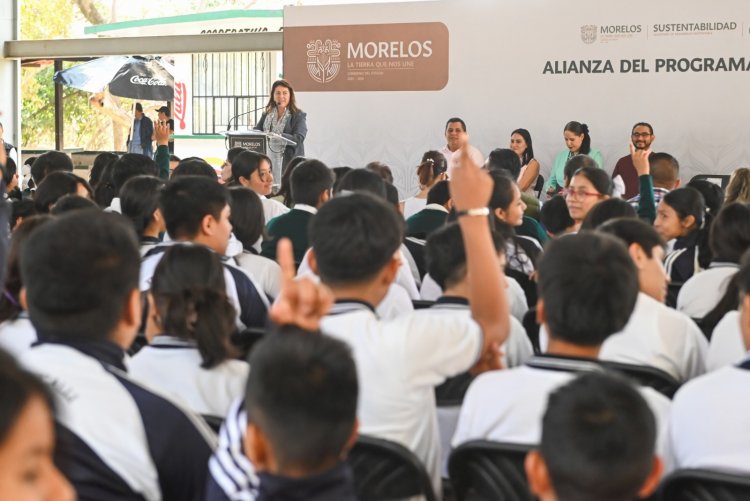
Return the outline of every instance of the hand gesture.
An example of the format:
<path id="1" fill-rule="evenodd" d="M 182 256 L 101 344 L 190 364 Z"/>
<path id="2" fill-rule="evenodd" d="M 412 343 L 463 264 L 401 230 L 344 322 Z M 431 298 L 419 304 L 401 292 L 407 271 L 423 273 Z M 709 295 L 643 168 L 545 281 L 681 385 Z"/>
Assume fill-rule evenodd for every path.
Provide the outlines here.
<path id="1" fill-rule="evenodd" d="M 651 149 L 643 150 L 637 150 L 631 142 L 630 147 L 630 152 L 633 164 L 639 176 L 648 175 L 650 174 L 650 170 L 649 157 L 651 153 Z"/>
<path id="2" fill-rule="evenodd" d="M 489 174 L 474 163 L 469 154 L 468 134 L 462 133 L 460 140 L 460 147 L 456 164 L 452 172 L 449 187 L 454 207 L 458 211 L 476 208 L 487 207 L 492 193 L 494 183 Z"/>
<path id="3" fill-rule="evenodd" d="M 168 145 L 170 133 L 170 127 L 167 121 L 159 121 L 157 120 L 154 124 L 154 139 L 156 140 L 157 146 L 162 145 Z"/>
<path id="4" fill-rule="evenodd" d="M 320 326 L 320 319 L 328 313 L 333 302 L 333 294 L 325 285 L 316 283 L 309 278 L 295 279 L 296 272 L 291 241 L 283 237 L 279 242 L 277 248 L 277 260 L 282 270 L 282 284 L 279 296 L 271 307 L 270 314 L 271 320 L 278 325 L 287 325 L 292 324 L 309 331 L 318 331 Z"/>

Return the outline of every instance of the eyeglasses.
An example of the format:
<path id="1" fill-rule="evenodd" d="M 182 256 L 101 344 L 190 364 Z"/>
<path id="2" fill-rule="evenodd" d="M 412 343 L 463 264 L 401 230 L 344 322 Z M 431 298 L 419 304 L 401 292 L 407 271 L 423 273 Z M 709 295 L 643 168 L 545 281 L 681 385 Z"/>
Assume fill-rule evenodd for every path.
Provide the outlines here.
<path id="1" fill-rule="evenodd" d="M 646 138 L 651 136 L 653 134 L 644 132 L 645 133 L 639 133 L 635 132 L 631 134 L 633 138 Z"/>
<path id="2" fill-rule="evenodd" d="M 584 199 L 591 196 L 601 198 L 603 195 L 597 192 L 589 192 L 583 189 L 576 190 L 571 188 L 567 188 L 560 191 L 566 198 L 579 199 Z"/>

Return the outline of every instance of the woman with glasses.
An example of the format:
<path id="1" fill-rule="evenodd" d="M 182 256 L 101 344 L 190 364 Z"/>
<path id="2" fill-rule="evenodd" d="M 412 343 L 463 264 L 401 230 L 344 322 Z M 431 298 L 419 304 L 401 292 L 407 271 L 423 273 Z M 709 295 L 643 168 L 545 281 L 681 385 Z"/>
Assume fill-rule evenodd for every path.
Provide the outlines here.
<path id="1" fill-rule="evenodd" d="M 510 148 L 519 158 L 522 167 L 517 180 L 519 188 L 522 192 L 531 193 L 534 186 L 540 170 L 540 164 L 534 157 L 532 141 L 529 131 L 522 128 L 514 130 L 511 134 L 510 143 Z"/>
<path id="2" fill-rule="evenodd" d="M 600 169 L 603 164 L 602 156 L 600 151 L 591 147 L 591 139 L 588 126 L 575 121 L 571 121 L 565 125 L 563 133 L 566 149 L 561 152 L 556 156 L 550 173 L 550 177 L 547 181 L 544 189 L 549 197 L 560 191 L 564 186 L 563 182 L 564 170 L 566 164 L 569 160 L 578 155 L 588 155 L 595 161 Z"/>
<path id="3" fill-rule="evenodd" d="M 563 190 L 569 212 L 571 217 L 575 223 L 574 227 L 575 231 L 580 230 L 581 225 L 586 216 L 593 207 L 600 202 L 611 197 L 613 187 L 609 175 L 604 171 L 599 168 L 590 166 L 578 169 L 571 177 L 569 186 Z"/>

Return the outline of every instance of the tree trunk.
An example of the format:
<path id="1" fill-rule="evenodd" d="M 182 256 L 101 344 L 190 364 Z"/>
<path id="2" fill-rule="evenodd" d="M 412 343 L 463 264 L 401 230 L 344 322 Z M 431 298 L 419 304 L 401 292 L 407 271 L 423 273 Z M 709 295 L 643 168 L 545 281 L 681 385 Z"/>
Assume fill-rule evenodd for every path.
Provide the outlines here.
<path id="1" fill-rule="evenodd" d="M 86 19 L 91 25 L 95 25 L 104 24 L 106 21 L 102 15 L 99 12 L 96 6 L 92 0 L 75 0 L 75 4 L 76 4 L 80 11 Z"/>
<path id="2" fill-rule="evenodd" d="M 113 142 L 115 151 L 127 151 L 126 144 L 127 135 L 132 123 L 133 119 L 130 113 L 122 108 L 119 99 L 106 92 L 101 92 L 92 95 L 89 101 L 93 108 L 111 118 L 112 122 Z"/>

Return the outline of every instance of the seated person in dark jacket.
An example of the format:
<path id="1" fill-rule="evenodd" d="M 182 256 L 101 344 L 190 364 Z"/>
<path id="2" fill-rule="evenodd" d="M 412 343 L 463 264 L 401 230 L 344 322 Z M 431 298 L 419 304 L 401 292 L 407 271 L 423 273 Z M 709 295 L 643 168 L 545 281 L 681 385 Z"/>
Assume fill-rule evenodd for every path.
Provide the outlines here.
<path id="1" fill-rule="evenodd" d="M 295 203 L 292 210 L 271 220 L 267 224 L 267 230 L 269 237 L 263 241 L 261 254 L 271 259 L 276 259 L 276 249 L 279 239 L 283 237 L 289 238 L 292 242 L 295 262 L 299 264 L 308 248 L 308 226 L 310 221 L 322 205 L 330 199 L 334 178 L 332 171 L 323 163 L 318 160 L 310 159 L 299 164 L 292 173 L 291 180 L 291 194 Z"/>
<path id="2" fill-rule="evenodd" d="M 452 207 L 452 201 L 450 197 L 448 181 L 440 181 L 433 186 L 428 193 L 426 206 L 420 211 L 407 219 L 406 224 L 407 228 L 406 235 L 416 237 L 422 239 L 426 239 L 431 232 L 443 226 Z"/>

